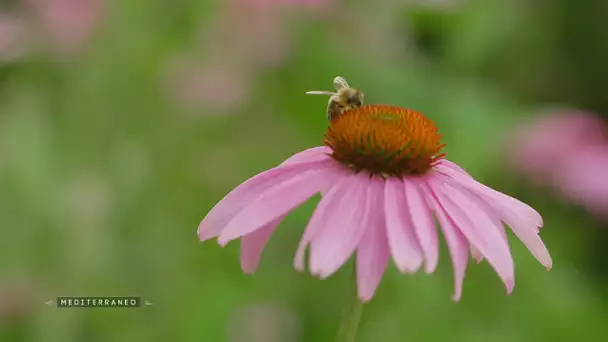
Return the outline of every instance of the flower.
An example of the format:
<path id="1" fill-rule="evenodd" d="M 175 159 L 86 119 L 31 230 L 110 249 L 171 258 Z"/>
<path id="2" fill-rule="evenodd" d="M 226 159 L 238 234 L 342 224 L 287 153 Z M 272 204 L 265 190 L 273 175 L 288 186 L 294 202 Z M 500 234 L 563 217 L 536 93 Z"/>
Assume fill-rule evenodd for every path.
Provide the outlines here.
<path id="1" fill-rule="evenodd" d="M 608 170 L 608 126 L 596 115 L 575 110 L 564 110 L 561 112 L 545 115 L 528 122 L 516 131 L 511 147 L 512 155 L 512 164 L 516 170 L 525 174 L 536 184 L 553 186 L 567 199 L 574 203 L 582 205 L 597 215 L 608 214 L 608 186 L 605 182 L 601 181 Z"/>
<path id="2" fill-rule="evenodd" d="M 185 57 L 178 56 L 167 61 L 167 71 L 163 82 L 171 99 L 186 109 L 207 115 L 228 114 L 233 113 L 243 103 L 249 100 L 254 89 L 253 84 L 257 74 L 267 69 L 277 68 L 283 64 L 293 49 L 293 25 L 305 14 L 328 15 L 331 9 L 331 2 L 326 0 L 230 0 L 223 2 L 213 20 L 205 17 L 201 22 L 199 43 L 182 53 Z"/>
<path id="3" fill-rule="evenodd" d="M 48 42 L 53 50 L 62 55 L 77 52 L 89 39 L 97 28 L 101 23 L 104 10 L 104 1 L 98 0 L 26 0 L 27 9 L 38 24 L 42 27 L 41 33 Z"/>
<path id="4" fill-rule="evenodd" d="M 39 292 L 34 284 L 39 285 L 34 280 L 29 278 L 24 275 L 14 274 L 4 274 L 0 280 L 0 329 L 5 329 L 22 325 L 30 319 L 38 303 L 40 303 Z"/>
<path id="5" fill-rule="evenodd" d="M 54 53 L 63 56 L 78 52 L 90 38 L 101 23 L 104 9 L 102 0 L 24 0 L 9 6 L 4 11 L 0 11 L 0 63 L 13 62 L 37 52 L 38 44 L 42 43 Z"/>
<path id="6" fill-rule="evenodd" d="M 438 220 L 453 262 L 455 282 L 454 300 L 460 300 L 464 277 L 470 253 L 479 263 L 484 257 L 496 271 L 510 294 L 514 285 L 514 266 L 503 223 L 509 225 L 515 234 L 545 267 L 551 268 L 551 258 L 539 235 L 542 219 L 536 211 L 520 201 L 478 183 L 460 167 L 446 159 L 440 151 L 444 146 L 433 122 L 416 111 L 386 105 L 369 105 L 346 111 L 331 122 L 325 134 L 325 146 L 315 147 L 296 154 L 280 165 L 255 176 L 234 189 L 211 210 L 198 227 L 198 235 L 201 241 L 216 237 L 221 246 L 241 237 L 241 265 L 244 272 L 251 273 L 256 270 L 264 246 L 283 218 L 291 211 L 317 193 L 323 195 L 309 222 L 296 252 L 294 266 L 301 271 L 305 268 L 305 250 L 309 248 L 309 269 L 312 274 L 324 278 L 334 274 L 356 251 L 356 279 L 359 298 L 363 301 L 371 300 L 391 257 L 401 273 L 413 273 L 423 266 L 427 273 L 433 273 L 438 263 L 438 238 L 434 217 Z"/>
<path id="7" fill-rule="evenodd" d="M 0 63 L 2 63 L 15 60 L 21 57 L 24 53 L 26 49 L 25 39 L 26 37 L 26 26 L 23 19 L 15 15 L 11 15 L 6 13 L 0 13 Z"/>
<path id="8" fill-rule="evenodd" d="M 221 115 L 229 113 L 248 99 L 251 92 L 249 70 L 233 64 L 229 61 L 212 61 L 201 63 L 190 58 L 176 58 L 168 67 L 165 76 L 167 90 L 173 100 L 185 108 L 204 115 Z"/>

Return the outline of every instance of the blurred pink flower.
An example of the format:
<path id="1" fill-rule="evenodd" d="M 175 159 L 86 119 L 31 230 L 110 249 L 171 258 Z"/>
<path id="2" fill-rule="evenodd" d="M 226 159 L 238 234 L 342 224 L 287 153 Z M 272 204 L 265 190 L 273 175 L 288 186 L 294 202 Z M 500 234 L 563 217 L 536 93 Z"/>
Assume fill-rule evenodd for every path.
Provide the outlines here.
<path id="1" fill-rule="evenodd" d="M 34 284 L 31 280 L 23 276 L 19 277 L 3 275 L 3 277 L 0 281 L 0 329 L 12 324 L 17 324 L 28 318 L 37 301 L 41 300 L 35 290 Z"/>
<path id="2" fill-rule="evenodd" d="M 241 53 L 249 63 L 253 62 L 261 66 L 270 67 L 280 65 L 290 49 L 290 40 L 292 28 L 288 25 L 293 24 L 298 15 L 309 13 L 323 13 L 329 10 L 331 2 L 327 0 L 233 0 L 226 3 L 226 7 L 220 16 L 218 24 L 222 26 L 227 25 L 222 31 L 226 34 L 219 43 L 230 42 L 241 49 Z"/>
<path id="3" fill-rule="evenodd" d="M 185 59 L 180 59 L 169 65 L 165 77 L 165 83 L 168 93 L 181 105 L 192 111 L 200 110 L 207 114 L 225 114 L 245 101 L 249 95 L 250 90 L 248 73 L 223 62 L 219 62 L 215 64 L 201 64 Z"/>
<path id="4" fill-rule="evenodd" d="M 608 173 L 608 126 L 598 117 L 593 114 L 572 110 L 550 115 L 546 115 L 533 119 L 517 130 L 512 143 L 514 147 L 512 155 L 512 162 L 516 169 L 530 177 L 536 184 L 554 186 L 570 201 L 585 206 L 595 213 L 608 213 L 608 183 L 603 181 Z"/>
<path id="5" fill-rule="evenodd" d="M 207 109 L 227 113 L 248 99 L 251 85 L 257 72 L 266 68 L 272 68 L 281 65 L 291 49 L 291 25 L 298 14 L 304 11 L 312 13 L 321 13 L 328 9 L 330 2 L 325 0 L 232 0 L 224 2 L 213 22 L 206 21 L 201 29 L 204 50 L 209 52 L 208 56 L 194 58 L 178 67 L 170 66 L 165 82 L 171 96 L 184 106 L 194 109 Z"/>
<path id="6" fill-rule="evenodd" d="M 16 59 L 22 56 L 26 49 L 27 34 L 26 25 L 22 18 L 12 14 L 4 13 L 0 13 L 0 62 L 4 62 Z"/>
<path id="7" fill-rule="evenodd" d="M 222 246 L 235 239 L 241 238 L 241 265 L 244 272 L 251 273 L 256 270 L 265 244 L 285 216 L 317 193 L 322 193 L 322 198 L 310 220 L 296 253 L 294 265 L 297 270 L 305 270 L 305 250 L 310 246 L 309 265 L 311 273 L 322 278 L 331 277 L 356 251 L 356 271 L 358 295 L 363 302 L 372 298 L 391 257 L 402 273 L 414 273 L 424 264 L 427 273 L 434 272 L 438 262 L 438 238 L 433 216 L 438 219 L 452 258 L 455 280 L 454 300 L 460 300 L 469 251 L 478 262 L 485 258 L 496 271 L 510 294 L 514 285 L 514 266 L 503 223 L 507 224 L 540 262 L 549 269 L 552 264 L 551 258 L 539 235 L 542 219 L 535 210 L 520 201 L 478 183 L 459 166 L 444 159 L 440 151 L 443 146 L 434 124 L 419 113 L 391 106 L 365 106 L 347 112 L 332 121 L 325 136 L 326 146 L 309 149 L 294 155 L 279 166 L 256 175 L 233 190 L 210 211 L 197 228 L 200 241 L 216 238 Z"/>
<path id="8" fill-rule="evenodd" d="M 39 42 L 46 48 L 59 55 L 67 55 L 77 52 L 91 36 L 95 28 L 99 26 L 101 20 L 103 0 L 22 0 L 9 12 L 0 13 L 0 62 L 17 59 L 33 51 L 33 47 Z"/>
<path id="9" fill-rule="evenodd" d="M 75 52 L 82 47 L 100 23 L 103 11 L 103 0 L 23 0 L 28 4 L 28 9 L 41 29 L 41 35 L 53 50 L 60 54 L 70 54 Z"/>
<path id="10" fill-rule="evenodd" d="M 568 158 L 569 162 L 563 164 L 561 169 L 556 170 L 556 183 L 566 198 L 575 203 L 583 204 L 591 213 L 599 215 L 608 214 L 608 141 L 605 146 L 589 146 Z"/>

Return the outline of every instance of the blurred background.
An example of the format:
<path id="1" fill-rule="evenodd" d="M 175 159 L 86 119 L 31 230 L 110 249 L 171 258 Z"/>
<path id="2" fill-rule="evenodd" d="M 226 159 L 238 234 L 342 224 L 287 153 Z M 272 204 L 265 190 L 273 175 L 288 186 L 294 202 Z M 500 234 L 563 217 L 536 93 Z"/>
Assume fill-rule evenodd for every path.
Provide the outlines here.
<path id="1" fill-rule="evenodd" d="M 203 1 L 3 0 L 0 6 L 0 341 L 88 342 L 101 341 L 332 341 L 336 333 L 346 284 L 350 281 L 348 266 L 323 282 L 293 269 L 292 262 L 298 240 L 318 199 L 311 200 L 285 220 L 266 248 L 256 276 L 243 276 L 238 261 L 238 242 L 223 249 L 212 241 L 200 244 L 195 233 L 199 221 L 226 193 L 252 175 L 276 165 L 297 151 L 322 144 L 327 98 L 303 95 L 307 90 L 331 90 L 333 76 L 340 75 L 365 92 L 367 103 L 387 103 L 420 110 L 436 122 L 445 138 L 449 158 L 463 166 L 480 181 L 533 205 L 546 219 L 542 235 L 554 257 L 554 268 L 548 273 L 514 237 L 510 240 L 516 262 L 516 287 L 512 296 L 505 296 L 503 286 L 486 263 L 469 267 L 462 302 L 452 303 L 452 269 L 443 245 L 439 267 L 435 275 L 401 276 L 392 265 L 362 317 L 358 341 L 601 341 L 605 336 L 608 313 L 608 116 L 608 3 L 603 0 L 540 0 L 536 1 L 466 0 L 245 0 Z M 43 304 L 58 295 L 141 296 L 155 305 L 140 309 L 58 309 Z"/>

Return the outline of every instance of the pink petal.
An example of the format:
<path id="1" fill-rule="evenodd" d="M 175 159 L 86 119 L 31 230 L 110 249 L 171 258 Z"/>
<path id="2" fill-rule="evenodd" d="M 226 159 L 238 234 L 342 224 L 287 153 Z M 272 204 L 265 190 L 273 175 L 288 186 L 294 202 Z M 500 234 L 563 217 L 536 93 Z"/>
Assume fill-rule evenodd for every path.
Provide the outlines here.
<path id="1" fill-rule="evenodd" d="M 431 213 L 431 209 L 424 196 L 419 184 L 412 179 L 403 179 L 405 193 L 410 216 L 412 219 L 413 227 L 424 256 L 425 262 L 425 269 L 426 273 L 432 273 L 436 269 L 438 262 L 438 241 L 437 232 L 434 220 Z"/>
<path id="2" fill-rule="evenodd" d="M 429 186 L 435 195 L 443 210 L 454 224 L 473 246 L 484 256 L 493 267 L 504 282 L 507 288 L 508 293 L 512 291 L 514 275 L 514 266 L 511 254 L 508 246 L 505 240 L 499 231 L 499 226 L 480 208 L 458 189 L 440 179 L 434 178 L 428 181 Z"/>
<path id="3" fill-rule="evenodd" d="M 549 253 L 544 244 L 538 235 L 538 229 L 536 225 L 538 222 L 538 218 L 533 217 L 529 211 L 522 210 L 524 204 L 513 198 L 502 194 L 504 197 L 496 196 L 500 193 L 483 185 L 468 177 L 463 177 L 450 169 L 442 168 L 438 168 L 441 172 L 450 177 L 464 187 L 484 200 L 500 217 L 502 221 L 506 223 L 542 265 L 549 269 L 552 265 L 552 261 Z"/>
<path id="4" fill-rule="evenodd" d="M 332 188 L 328 194 L 324 197 L 315 211 L 309 223 L 311 231 L 316 232 L 311 240 L 310 261 L 310 267 L 311 273 L 318 275 L 322 278 L 328 277 L 346 262 L 354 252 L 366 229 L 369 215 L 370 199 L 369 192 L 370 184 L 369 175 L 362 172 L 351 176 L 338 188 Z"/>
<path id="5" fill-rule="evenodd" d="M 311 148 L 295 154 L 283 162 L 281 165 L 290 165 L 299 163 L 303 162 L 316 161 L 321 160 L 328 159 L 333 152 L 332 149 L 326 146 L 317 147 Z"/>
<path id="6" fill-rule="evenodd" d="M 389 247 L 385 228 L 384 201 L 384 191 L 385 185 L 383 180 L 373 176 L 371 183 L 369 197 L 371 200 L 370 209 L 369 222 L 365 228 L 365 233 L 360 241 L 357 249 L 356 264 L 356 270 L 358 294 L 359 298 L 365 302 L 370 300 L 373 296 L 380 282 L 388 263 L 390 256 Z"/>
<path id="7" fill-rule="evenodd" d="M 511 208 L 497 205 L 492 206 L 495 211 L 501 215 L 505 223 L 510 226 L 515 235 L 519 238 L 528 249 L 535 257 L 538 261 L 548 269 L 552 268 L 552 259 L 544 243 L 538 234 L 537 230 L 532 225 L 531 227 L 524 218 L 519 217 L 515 211 Z"/>
<path id="8" fill-rule="evenodd" d="M 314 147 L 298 153 L 294 155 L 282 163 L 281 165 L 290 165 L 305 162 L 311 161 L 318 160 L 330 159 L 333 152 L 333 150 L 326 146 L 322 146 L 318 147 Z M 323 195 L 328 191 L 332 184 L 328 184 L 328 186 L 320 189 L 320 193 Z M 341 165 L 336 165 L 336 168 L 332 168 L 331 172 L 339 171 Z"/>
<path id="9" fill-rule="evenodd" d="M 472 177 L 466 170 L 455 163 L 452 162 L 446 159 L 441 159 L 438 164 L 439 168 L 444 167 L 460 173 L 467 176 L 472 178 Z"/>
<path id="10" fill-rule="evenodd" d="M 436 166 L 436 170 L 462 182 L 469 184 L 468 188 L 488 202 L 503 202 L 517 211 L 518 215 L 530 220 L 537 227 L 543 227 L 543 222 L 542 217 L 532 208 L 526 204 L 514 198 L 499 192 L 480 183 L 475 181 L 471 184 L 472 177 L 456 164 L 446 160 L 442 160 L 440 164 Z"/>
<path id="11" fill-rule="evenodd" d="M 253 202 L 248 204 L 242 211 L 235 216 L 221 232 L 218 241 L 221 245 L 225 245 L 231 240 L 235 239 L 259 229 L 279 217 L 285 215 L 317 193 L 323 188 L 333 181 L 332 174 L 325 171 L 332 166 L 326 163 L 323 167 L 307 168 L 284 182 L 280 183 L 260 194 Z M 303 164 L 297 164 L 293 166 L 308 165 L 308 163 Z"/>
<path id="12" fill-rule="evenodd" d="M 447 244 L 453 265 L 455 282 L 455 290 L 451 300 L 457 301 L 461 300 L 464 279 L 468 262 L 468 244 L 465 237 L 455 225 L 443 208 L 431 192 L 427 190 L 428 195 L 431 199 L 431 203 Z"/>
<path id="13" fill-rule="evenodd" d="M 401 180 L 394 178 L 388 178 L 385 183 L 384 197 L 386 221 L 386 231 L 391 254 L 395 263 L 401 272 L 406 273 L 411 273 L 417 271 L 420 267 L 423 261 L 422 251 L 417 240 L 407 203 L 404 190 L 404 186 Z"/>
<path id="14" fill-rule="evenodd" d="M 313 161 L 305 163 L 300 163 L 292 165 L 280 166 L 263 172 L 251 178 L 240 185 L 224 197 L 220 202 L 215 205 L 202 221 L 198 228 L 199 239 L 203 241 L 217 236 L 225 227 L 242 209 L 261 195 L 261 194 L 275 186 L 290 179 L 294 176 L 307 170 L 313 170 L 326 168 L 330 160 L 325 160 L 321 161 Z"/>
<path id="15" fill-rule="evenodd" d="M 481 252 L 472 245 L 470 245 L 470 250 L 472 258 L 478 263 L 480 263 L 482 262 L 484 258 Z"/>
<path id="16" fill-rule="evenodd" d="M 488 190 L 488 195 L 481 195 L 481 197 L 487 197 L 483 199 L 490 201 L 491 196 L 496 200 L 503 202 L 510 207 L 525 219 L 528 221 L 532 221 L 533 226 L 535 231 L 538 232 L 543 225 L 543 220 L 539 213 L 532 208 L 528 205 L 514 198 L 490 188 L 484 186 Z"/>
<path id="17" fill-rule="evenodd" d="M 285 216 L 281 216 L 259 229 L 242 237 L 240 253 L 241 261 L 241 267 L 244 273 L 253 274 L 257 269 L 261 255 L 266 244 L 272 234 Z"/>
<path id="18" fill-rule="evenodd" d="M 466 188 L 462 187 L 459 183 L 454 182 L 449 178 L 450 185 L 451 185 L 459 189 L 463 195 L 467 196 L 467 198 L 471 201 L 483 211 L 485 212 L 492 221 L 494 226 L 498 228 L 499 233 L 508 246 L 508 239 L 503 222 L 502 223 L 501 219 L 495 211 L 489 204 L 479 197 L 472 193 Z"/>
<path id="19" fill-rule="evenodd" d="M 480 198 L 471 193 L 469 195 L 466 190 L 463 194 L 467 195 L 469 199 L 475 203 L 475 205 L 479 206 L 482 210 L 488 214 L 494 225 L 498 228 L 499 232 L 504 240 L 508 244 L 508 240 L 504 226 L 500 218 L 490 206 L 484 201 Z M 479 263 L 484 259 L 482 254 L 475 247 L 471 245 L 471 254 L 474 259 Z M 458 186 L 460 184 L 452 184 Z"/>
<path id="20" fill-rule="evenodd" d="M 322 227 L 317 221 L 322 217 L 321 213 L 316 213 L 327 209 L 322 209 L 328 206 L 333 206 L 337 204 L 336 198 L 340 198 L 344 195 L 338 192 L 347 190 L 344 186 L 354 174 L 345 168 L 338 168 L 335 172 L 335 181 L 327 186 L 326 192 L 323 196 L 321 201 L 315 210 L 316 216 L 314 213 L 309 221 L 298 246 L 294 260 L 294 267 L 296 270 L 301 272 L 305 270 L 305 255 L 306 249 L 313 238 Z"/>

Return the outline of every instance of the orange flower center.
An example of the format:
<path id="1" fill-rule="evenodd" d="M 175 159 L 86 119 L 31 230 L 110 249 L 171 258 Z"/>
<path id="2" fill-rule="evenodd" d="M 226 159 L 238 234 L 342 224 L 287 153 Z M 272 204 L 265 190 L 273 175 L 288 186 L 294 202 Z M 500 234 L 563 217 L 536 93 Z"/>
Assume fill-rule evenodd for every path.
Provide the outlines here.
<path id="1" fill-rule="evenodd" d="M 333 150 L 332 158 L 357 171 L 365 170 L 372 173 L 385 176 L 421 175 L 431 169 L 446 154 L 439 151 L 446 145 L 441 143 L 441 135 L 437 133 L 437 129 L 433 122 L 417 111 L 394 106 L 380 105 L 370 105 L 346 111 L 331 122 L 325 134 L 325 144 Z"/>

